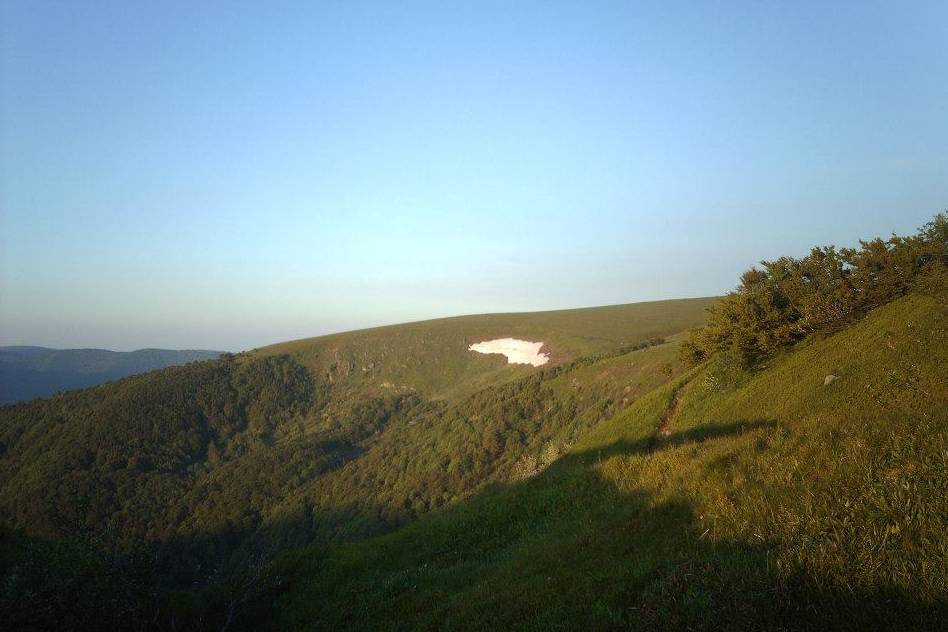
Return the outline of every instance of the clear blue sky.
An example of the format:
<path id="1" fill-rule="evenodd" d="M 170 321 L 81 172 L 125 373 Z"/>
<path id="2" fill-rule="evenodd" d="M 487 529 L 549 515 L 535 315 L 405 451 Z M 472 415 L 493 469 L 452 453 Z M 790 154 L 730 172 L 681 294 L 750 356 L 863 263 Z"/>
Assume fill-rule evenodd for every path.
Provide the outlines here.
<path id="1" fill-rule="evenodd" d="M 0 342 L 127 349 L 147 346 L 239 349 L 336 330 L 459 313 L 547 309 L 724 293 L 735 285 L 738 273 L 761 258 L 804 253 L 809 246 L 912 231 L 948 206 L 948 2 L 430 2 L 45 2 L 5 0 L 0 17 Z"/>

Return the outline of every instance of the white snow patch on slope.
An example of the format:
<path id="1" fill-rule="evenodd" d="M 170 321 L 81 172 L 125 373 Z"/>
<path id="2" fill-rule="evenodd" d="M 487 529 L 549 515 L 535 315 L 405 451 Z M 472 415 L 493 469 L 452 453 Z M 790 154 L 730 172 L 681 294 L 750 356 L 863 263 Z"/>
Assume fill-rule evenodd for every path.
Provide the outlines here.
<path id="1" fill-rule="evenodd" d="M 510 338 L 502 338 L 477 343 L 470 345 L 469 350 L 485 354 L 502 354 L 507 357 L 508 363 L 529 364 L 536 367 L 545 364 L 549 361 L 549 354 L 539 352 L 545 343 L 541 342 L 532 342 Z"/>

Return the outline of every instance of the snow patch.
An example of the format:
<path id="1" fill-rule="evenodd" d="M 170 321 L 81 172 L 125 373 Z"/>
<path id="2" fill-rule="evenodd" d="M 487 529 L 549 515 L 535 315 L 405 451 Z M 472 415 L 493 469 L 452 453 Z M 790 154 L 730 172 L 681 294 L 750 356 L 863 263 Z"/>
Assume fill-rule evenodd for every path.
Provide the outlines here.
<path id="1" fill-rule="evenodd" d="M 549 360 L 549 354 L 539 352 L 545 343 L 541 342 L 532 342 L 510 338 L 503 338 L 476 343 L 470 345 L 469 350 L 485 354 L 504 354 L 510 364 L 529 364 L 535 367 L 546 364 Z"/>

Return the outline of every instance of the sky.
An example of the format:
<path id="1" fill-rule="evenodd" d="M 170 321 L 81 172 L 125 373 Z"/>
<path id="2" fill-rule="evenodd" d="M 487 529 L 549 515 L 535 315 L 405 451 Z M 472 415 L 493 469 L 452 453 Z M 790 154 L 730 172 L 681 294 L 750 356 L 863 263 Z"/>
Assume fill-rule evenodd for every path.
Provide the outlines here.
<path id="1" fill-rule="evenodd" d="M 127 350 L 148 347 L 237 350 L 340 330 L 456 314 L 551 309 L 721 294 L 735 287 L 740 272 L 761 259 L 803 254 L 813 245 L 853 245 L 857 239 L 910 233 L 948 206 L 948 2 L 931 2 L 360 2 L 57 2 L 0 0 L 0 343 Z"/>

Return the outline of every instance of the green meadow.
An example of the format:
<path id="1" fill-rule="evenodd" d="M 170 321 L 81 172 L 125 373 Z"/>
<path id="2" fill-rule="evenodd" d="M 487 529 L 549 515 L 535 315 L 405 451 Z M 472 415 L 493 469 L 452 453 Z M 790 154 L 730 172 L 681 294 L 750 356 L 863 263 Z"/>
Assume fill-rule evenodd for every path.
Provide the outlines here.
<path id="1" fill-rule="evenodd" d="M 726 380 L 714 363 L 680 375 L 597 426 L 547 468 L 525 481 L 493 486 L 465 504 L 423 519 L 397 533 L 354 544 L 311 548 L 285 556 L 271 571 L 270 584 L 251 604 L 246 626 L 323 629 L 555 629 L 559 628 L 768 629 L 934 629 L 943 625 L 948 609 L 948 481 L 946 428 L 948 424 L 948 307 L 943 296 L 907 296 L 877 311 L 849 330 L 809 342 L 755 374 L 732 373 Z M 824 386 L 826 374 L 839 378 Z"/>
<path id="2" fill-rule="evenodd" d="M 604 353 L 682 332 L 703 322 L 706 310 L 716 298 L 696 298 L 544 312 L 475 315 L 441 319 L 369 329 L 283 343 L 255 350 L 254 356 L 286 354 L 335 385 L 354 390 L 361 394 L 413 390 L 430 399 L 448 399 L 465 395 L 502 382 L 530 375 L 535 371 L 534 367 L 507 364 L 503 356 L 472 353 L 467 349 L 471 343 L 505 337 L 544 342 L 553 364 L 561 364 L 577 358 Z"/>

